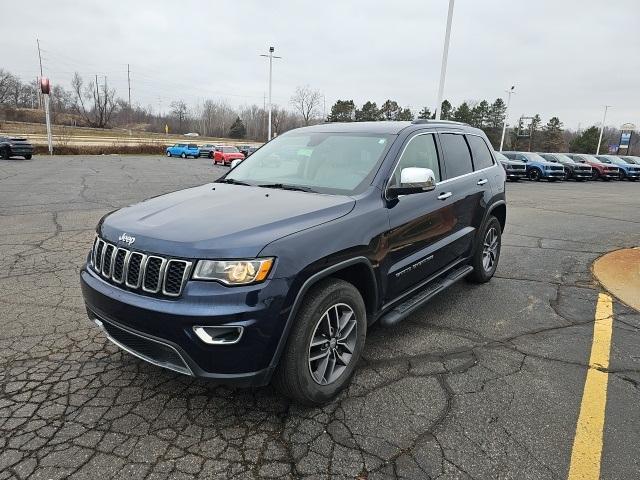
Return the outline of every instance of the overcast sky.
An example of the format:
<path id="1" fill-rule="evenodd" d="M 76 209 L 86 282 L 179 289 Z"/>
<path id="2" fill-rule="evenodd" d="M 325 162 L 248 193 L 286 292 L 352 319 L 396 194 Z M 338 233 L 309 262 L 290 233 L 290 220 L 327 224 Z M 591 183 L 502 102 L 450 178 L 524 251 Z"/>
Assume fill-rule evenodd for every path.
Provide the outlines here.
<path id="1" fill-rule="evenodd" d="M 389 97 L 417 111 L 424 105 L 435 107 L 448 0 L 358 0 L 182 1 L 140 0 L 131 1 L 3 0 L 0 66 L 27 80 L 38 76 L 37 36 L 43 50 L 44 73 L 56 83 L 68 85 L 75 70 L 85 75 L 107 75 L 109 84 L 126 98 L 127 62 L 131 65 L 132 101 L 166 111 L 171 100 L 182 98 L 192 105 L 206 98 L 224 100 L 233 106 L 262 102 L 267 89 L 268 61 L 260 56 L 272 44 L 283 58 L 274 62 L 274 102 L 286 106 L 296 86 L 307 84 L 325 93 L 327 111 L 337 98 L 352 99 L 359 105 L 370 99 L 380 104 Z M 455 105 L 465 100 L 495 99 L 513 84 L 517 86 L 509 118 L 540 113 L 545 122 L 555 114 L 570 128 L 600 123 L 604 104 L 611 104 L 606 124 L 616 126 L 628 121 L 640 126 L 640 34 L 637 0 L 606 1 L 602 0 L 456 0 L 444 97 Z"/>

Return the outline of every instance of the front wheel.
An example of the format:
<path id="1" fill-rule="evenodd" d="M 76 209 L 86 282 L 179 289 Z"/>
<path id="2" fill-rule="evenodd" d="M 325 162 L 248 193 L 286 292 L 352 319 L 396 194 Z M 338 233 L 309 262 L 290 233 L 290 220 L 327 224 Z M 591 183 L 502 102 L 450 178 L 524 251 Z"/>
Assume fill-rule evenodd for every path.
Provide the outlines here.
<path id="1" fill-rule="evenodd" d="M 5 149 L 0 149 L 0 158 L 6 160 L 10 159 L 10 150 L 7 148 L 3 148 Z"/>
<path id="2" fill-rule="evenodd" d="M 365 304 L 359 292 L 352 284 L 340 279 L 328 278 L 315 285 L 305 296 L 303 304 L 297 314 L 285 348 L 274 376 L 274 386 L 284 395 L 303 405 L 320 405 L 330 400 L 349 384 L 364 346 L 367 326 Z"/>
<path id="3" fill-rule="evenodd" d="M 541 176 L 541 171 L 536 168 L 534 168 L 530 170 L 529 175 L 530 180 L 536 181 L 540 181 L 542 174 Z"/>
<path id="4" fill-rule="evenodd" d="M 31 153 L 26 155 L 23 157 L 27 160 L 30 160 L 32 157 Z"/>
<path id="5" fill-rule="evenodd" d="M 594 168 L 592 171 L 591 180 L 593 180 L 594 181 L 599 179 L 600 177 L 600 175 L 598 171 Z"/>
<path id="6" fill-rule="evenodd" d="M 471 261 L 474 271 L 466 278 L 475 283 L 485 283 L 489 281 L 496 271 L 499 259 L 501 247 L 501 237 L 502 229 L 500 223 L 496 217 L 490 216 L 487 221 L 480 237 L 482 239 L 476 248 Z"/>
<path id="7" fill-rule="evenodd" d="M 183 159 L 186 159 L 186 154 L 184 152 L 179 156 Z"/>
<path id="8" fill-rule="evenodd" d="M 166 154 L 167 157 L 172 157 L 172 155 L 170 151 L 167 151 Z"/>

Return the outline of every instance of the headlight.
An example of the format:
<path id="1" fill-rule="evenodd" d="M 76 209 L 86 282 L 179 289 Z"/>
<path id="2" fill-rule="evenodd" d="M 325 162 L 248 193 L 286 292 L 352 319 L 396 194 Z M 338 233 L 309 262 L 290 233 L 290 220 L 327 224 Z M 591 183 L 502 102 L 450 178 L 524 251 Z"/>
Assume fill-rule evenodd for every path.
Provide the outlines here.
<path id="1" fill-rule="evenodd" d="M 261 259 L 241 260 L 199 260 L 192 278 L 198 280 L 210 280 L 219 281 L 228 285 L 242 285 L 264 281 L 269 273 L 273 264 L 274 258 L 265 258 Z"/>

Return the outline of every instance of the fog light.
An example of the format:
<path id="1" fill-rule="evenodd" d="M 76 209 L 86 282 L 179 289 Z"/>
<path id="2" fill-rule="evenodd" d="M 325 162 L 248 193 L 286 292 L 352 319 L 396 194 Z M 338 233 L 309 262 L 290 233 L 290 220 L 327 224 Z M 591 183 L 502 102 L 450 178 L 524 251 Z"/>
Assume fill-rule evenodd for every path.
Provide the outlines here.
<path id="1" fill-rule="evenodd" d="M 240 326 L 194 326 L 193 330 L 200 339 L 207 344 L 218 345 L 228 345 L 237 343 L 242 336 L 244 327 Z"/>

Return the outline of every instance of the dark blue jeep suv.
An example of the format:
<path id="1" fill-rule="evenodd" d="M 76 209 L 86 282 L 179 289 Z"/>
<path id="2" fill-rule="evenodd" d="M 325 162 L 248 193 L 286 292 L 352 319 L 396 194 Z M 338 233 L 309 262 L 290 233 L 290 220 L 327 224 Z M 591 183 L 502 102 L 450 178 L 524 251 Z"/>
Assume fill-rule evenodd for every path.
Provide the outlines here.
<path id="1" fill-rule="evenodd" d="M 106 215 L 98 224 L 96 239 L 80 277 L 88 315 L 116 345 L 141 359 L 181 373 L 236 384 L 258 386 L 272 381 L 281 392 L 306 405 L 326 402 L 348 384 L 364 346 L 367 329 L 374 321 L 386 326 L 395 325 L 449 285 L 465 277 L 474 282 L 488 282 L 496 270 L 506 216 L 505 175 L 483 131 L 453 122 L 420 121 L 410 122 L 333 123 L 302 128 L 281 134 L 213 183 L 156 197 Z"/>

